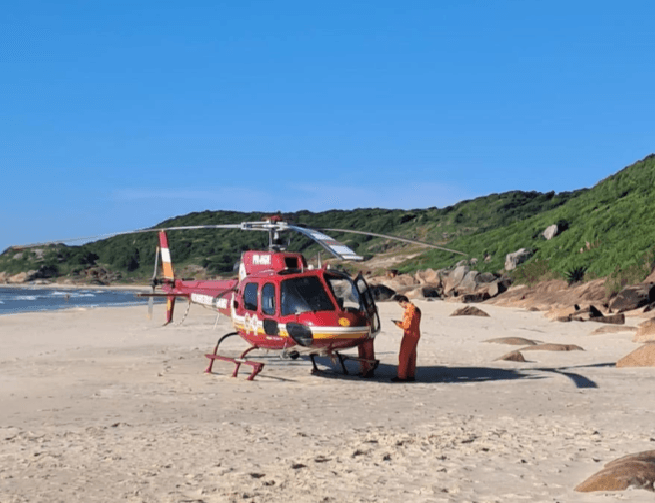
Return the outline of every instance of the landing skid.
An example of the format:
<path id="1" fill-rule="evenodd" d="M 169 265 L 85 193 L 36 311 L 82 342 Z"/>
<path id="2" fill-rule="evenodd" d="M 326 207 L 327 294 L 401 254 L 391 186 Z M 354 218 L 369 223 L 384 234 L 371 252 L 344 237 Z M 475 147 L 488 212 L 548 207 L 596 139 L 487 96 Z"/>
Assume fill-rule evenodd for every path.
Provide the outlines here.
<path id="1" fill-rule="evenodd" d="M 349 371 L 347 369 L 345 365 L 345 361 L 350 360 L 362 363 L 366 363 L 373 366 L 362 377 L 370 377 L 373 375 L 373 371 L 377 368 L 379 364 L 379 360 L 375 360 L 365 359 L 360 358 L 351 356 L 343 355 L 336 351 L 332 353 L 333 358 L 335 355 L 341 366 L 342 370 L 345 375 L 349 375 Z M 312 375 L 320 374 L 322 371 L 318 368 L 316 364 L 315 359 L 317 355 L 313 354 L 309 354 L 313 367 L 311 370 Z"/>
<path id="2" fill-rule="evenodd" d="M 231 336 L 238 335 L 237 331 L 225 335 L 220 338 L 217 343 L 212 354 L 208 354 L 204 355 L 210 360 L 209 366 L 205 369 L 205 373 L 211 373 L 213 364 L 215 360 L 225 361 L 235 363 L 235 368 L 232 377 L 237 377 L 241 364 L 249 365 L 253 367 L 252 374 L 246 379 L 252 381 L 256 375 L 260 373 L 264 366 L 264 363 L 252 361 L 245 358 L 248 353 L 253 350 L 258 348 L 258 346 L 252 346 L 244 351 L 239 358 L 234 358 L 217 355 L 218 348 L 222 341 Z"/>

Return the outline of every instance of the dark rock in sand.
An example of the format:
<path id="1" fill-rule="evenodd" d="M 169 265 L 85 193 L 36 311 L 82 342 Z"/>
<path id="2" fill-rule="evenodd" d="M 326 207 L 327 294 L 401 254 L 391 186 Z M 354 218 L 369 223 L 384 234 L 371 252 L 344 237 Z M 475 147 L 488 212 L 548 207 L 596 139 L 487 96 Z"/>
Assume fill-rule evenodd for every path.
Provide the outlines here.
<path id="1" fill-rule="evenodd" d="M 609 325 L 607 326 L 603 326 L 596 329 L 589 334 L 592 335 L 608 333 L 614 333 L 626 331 L 636 331 L 637 329 L 636 327 L 615 325 Z"/>
<path id="2" fill-rule="evenodd" d="M 520 351 L 516 350 L 515 350 L 495 360 L 498 361 L 505 361 L 524 362 L 526 361 L 524 357 Z"/>
<path id="3" fill-rule="evenodd" d="M 649 450 L 623 457 L 606 464 L 603 469 L 575 487 L 575 491 L 580 492 L 611 491 L 622 491 L 630 488 L 647 490 L 653 492 L 655 479 L 655 450 Z"/>
<path id="4" fill-rule="evenodd" d="M 618 313 L 639 308 L 655 302 L 655 286 L 651 283 L 641 283 L 643 284 L 630 285 L 626 286 L 610 303 L 610 309 Z"/>
<path id="5" fill-rule="evenodd" d="M 441 298 L 441 289 L 429 287 L 424 287 L 421 289 L 422 295 L 425 298 Z"/>
<path id="6" fill-rule="evenodd" d="M 547 343 L 537 344 L 524 347 L 519 350 L 538 350 L 561 351 L 584 350 L 581 346 L 565 344 Z"/>
<path id="7" fill-rule="evenodd" d="M 505 344 L 514 345 L 535 345 L 539 342 L 519 337 L 506 337 L 504 338 L 496 338 L 483 341 L 484 342 Z"/>
<path id="8" fill-rule="evenodd" d="M 471 306 L 467 306 L 457 310 L 453 312 L 450 316 L 458 316 L 471 315 L 489 317 L 489 314 L 475 307 Z"/>
<path id="9" fill-rule="evenodd" d="M 371 292 L 375 300 L 378 301 L 391 300 L 396 293 L 396 291 L 382 284 L 376 285 L 371 285 Z"/>

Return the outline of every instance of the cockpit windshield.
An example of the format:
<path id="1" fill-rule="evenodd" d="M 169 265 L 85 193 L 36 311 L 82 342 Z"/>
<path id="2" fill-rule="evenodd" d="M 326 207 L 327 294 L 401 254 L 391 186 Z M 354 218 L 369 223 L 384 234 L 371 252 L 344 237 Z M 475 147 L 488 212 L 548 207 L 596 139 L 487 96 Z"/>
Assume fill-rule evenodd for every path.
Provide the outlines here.
<path id="1" fill-rule="evenodd" d="M 287 279 L 281 282 L 281 315 L 298 314 L 305 312 L 320 311 L 334 311 L 335 308 L 326 292 L 322 283 L 318 277 L 314 276 L 304 276 L 300 277 Z"/>
<path id="2" fill-rule="evenodd" d="M 339 304 L 340 309 L 345 310 L 349 309 L 360 310 L 361 308 L 359 294 L 354 284 L 350 278 L 346 277 L 327 275 L 326 273 L 325 278 Z"/>

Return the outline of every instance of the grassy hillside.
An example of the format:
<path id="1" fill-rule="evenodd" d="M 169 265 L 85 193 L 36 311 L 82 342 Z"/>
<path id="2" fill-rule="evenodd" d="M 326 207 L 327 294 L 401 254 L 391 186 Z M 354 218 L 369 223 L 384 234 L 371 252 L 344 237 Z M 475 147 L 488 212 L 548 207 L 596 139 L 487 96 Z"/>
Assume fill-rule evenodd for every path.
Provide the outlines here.
<path id="1" fill-rule="evenodd" d="M 405 210 L 372 209 L 336 210 L 317 213 L 302 211 L 284 215 L 285 219 L 312 227 L 339 228 L 390 234 L 422 240 L 460 250 L 478 259 L 478 270 L 498 271 L 503 268 L 505 255 L 523 247 L 536 251 L 534 257 L 514 274 L 519 280 L 546 275 L 564 276 L 584 273 L 587 278 L 613 275 L 618 280 L 646 275 L 652 265 L 655 240 L 655 156 L 650 156 L 597 183 L 594 188 L 559 194 L 515 191 L 481 197 L 444 208 Z M 11 273 L 39 269 L 44 277 L 82 274 L 91 267 L 100 267 L 120 273 L 123 279 L 144 279 L 152 275 L 157 238 L 155 233 L 116 237 L 78 247 L 58 245 L 34 250 L 7 250 L 0 258 L 0 271 Z M 188 273 L 214 275 L 231 273 L 243 250 L 267 247 L 267 233 L 257 232 L 200 230 L 196 231 L 178 231 L 170 235 L 171 254 L 177 269 Z M 163 227 L 259 221 L 265 214 L 219 211 L 203 211 L 177 217 L 152 226 Z M 361 255 L 368 256 L 404 247 L 392 241 L 353 234 L 329 233 L 354 248 Z M 408 272 L 427 267 L 439 268 L 451 266 L 463 257 L 446 252 L 431 250 L 401 265 L 401 270 Z M 312 256 L 321 249 L 309 239 L 294 234 L 288 247 Z M 567 229 L 549 242 L 541 233 L 554 222 Z"/>
<path id="2" fill-rule="evenodd" d="M 464 250 L 476 257 L 491 256 L 491 261 L 482 267 L 492 270 L 502 269 L 505 255 L 523 247 L 536 250 L 531 263 L 542 262 L 541 270 L 550 270 L 563 276 L 575 270 L 584 270 L 587 278 L 615 275 L 631 275 L 635 277 L 651 271 L 655 241 L 655 156 L 652 155 L 601 181 L 592 189 L 578 192 L 563 204 L 537 213 L 523 220 L 455 238 L 450 244 L 454 248 Z M 404 264 L 404 268 L 408 270 L 417 265 L 439 267 L 447 266 L 445 258 L 429 251 L 418 264 Z M 550 241 L 546 241 L 541 234 L 546 227 L 559 222 L 568 227 L 563 233 Z"/>

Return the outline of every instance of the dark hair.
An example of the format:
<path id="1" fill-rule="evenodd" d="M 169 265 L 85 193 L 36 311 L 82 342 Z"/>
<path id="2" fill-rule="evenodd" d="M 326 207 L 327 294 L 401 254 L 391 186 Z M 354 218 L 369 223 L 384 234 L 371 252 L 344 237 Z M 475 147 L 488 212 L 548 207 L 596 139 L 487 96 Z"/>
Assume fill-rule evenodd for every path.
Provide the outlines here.
<path id="1" fill-rule="evenodd" d="M 407 296 L 403 295 L 395 295 L 393 298 L 393 300 L 399 303 L 402 302 L 409 302 L 409 300 Z"/>

